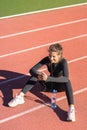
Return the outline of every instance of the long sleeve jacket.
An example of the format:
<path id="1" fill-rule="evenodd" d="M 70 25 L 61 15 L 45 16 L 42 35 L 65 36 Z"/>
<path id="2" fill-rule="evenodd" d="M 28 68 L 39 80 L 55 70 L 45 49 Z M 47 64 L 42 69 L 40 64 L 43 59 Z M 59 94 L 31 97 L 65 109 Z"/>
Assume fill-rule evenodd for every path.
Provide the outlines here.
<path id="1" fill-rule="evenodd" d="M 47 69 L 48 70 L 50 74 L 47 79 L 46 82 L 51 82 L 64 83 L 68 82 L 69 75 L 68 70 L 67 60 L 63 58 L 62 58 L 60 62 L 56 63 L 51 63 L 48 56 L 44 58 L 40 61 L 34 66 L 29 70 L 31 71 L 29 71 L 32 76 L 37 77 L 38 75 L 38 68 L 39 70 L 42 66 L 46 65 Z"/>

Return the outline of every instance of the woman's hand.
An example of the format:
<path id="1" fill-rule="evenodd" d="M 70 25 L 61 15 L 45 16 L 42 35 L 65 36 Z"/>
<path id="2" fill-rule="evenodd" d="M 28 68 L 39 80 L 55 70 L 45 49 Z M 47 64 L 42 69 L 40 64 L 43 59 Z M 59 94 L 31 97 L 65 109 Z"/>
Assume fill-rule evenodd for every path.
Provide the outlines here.
<path id="1" fill-rule="evenodd" d="M 42 80 L 46 81 L 48 77 L 46 73 L 42 72 L 41 71 L 38 75 L 38 79 L 41 80 Z"/>

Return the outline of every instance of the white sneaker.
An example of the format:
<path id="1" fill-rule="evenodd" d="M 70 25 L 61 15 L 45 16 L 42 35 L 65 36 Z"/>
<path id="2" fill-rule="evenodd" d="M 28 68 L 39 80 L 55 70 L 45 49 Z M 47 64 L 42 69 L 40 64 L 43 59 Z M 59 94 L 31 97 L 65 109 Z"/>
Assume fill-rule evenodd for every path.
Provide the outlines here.
<path id="1" fill-rule="evenodd" d="M 75 122 L 76 121 L 75 116 L 75 108 L 71 108 L 73 107 L 69 108 L 68 115 L 68 116 L 67 120 L 70 121 Z"/>
<path id="2" fill-rule="evenodd" d="M 23 104 L 25 102 L 24 99 L 25 98 L 17 95 L 16 97 L 11 100 L 8 104 L 8 106 L 13 107 L 18 106 L 16 105 Z"/>

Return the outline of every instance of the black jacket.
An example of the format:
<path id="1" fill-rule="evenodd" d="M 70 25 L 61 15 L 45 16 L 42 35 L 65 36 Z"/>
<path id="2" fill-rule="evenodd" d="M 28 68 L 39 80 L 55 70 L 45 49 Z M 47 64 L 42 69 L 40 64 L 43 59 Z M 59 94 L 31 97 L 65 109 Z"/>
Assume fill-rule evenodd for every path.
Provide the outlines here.
<path id="1" fill-rule="evenodd" d="M 68 67 L 66 59 L 62 58 L 60 62 L 56 63 L 51 63 L 48 56 L 44 58 L 34 66 L 30 69 L 30 74 L 35 77 L 39 76 L 38 75 L 38 71 L 36 71 L 42 67 L 42 66 L 46 65 L 47 68 L 50 74 L 47 79 L 46 82 L 51 82 L 64 83 L 68 82 L 69 75 L 68 72 Z"/>

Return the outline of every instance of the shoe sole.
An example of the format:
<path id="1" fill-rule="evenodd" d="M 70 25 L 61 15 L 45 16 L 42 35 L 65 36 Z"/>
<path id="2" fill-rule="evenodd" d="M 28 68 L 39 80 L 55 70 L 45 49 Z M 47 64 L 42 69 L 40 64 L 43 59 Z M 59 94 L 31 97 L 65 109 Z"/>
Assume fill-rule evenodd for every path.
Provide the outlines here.
<path id="1" fill-rule="evenodd" d="M 77 120 L 73 119 L 73 120 L 68 118 L 67 117 L 67 121 L 70 121 L 75 122 Z"/>
<path id="2" fill-rule="evenodd" d="M 12 105 L 8 104 L 9 107 L 14 107 L 18 105 L 24 104 L 26 102 L 21 102 L 23 103 L 19 103 L 15 105 Z"/>

